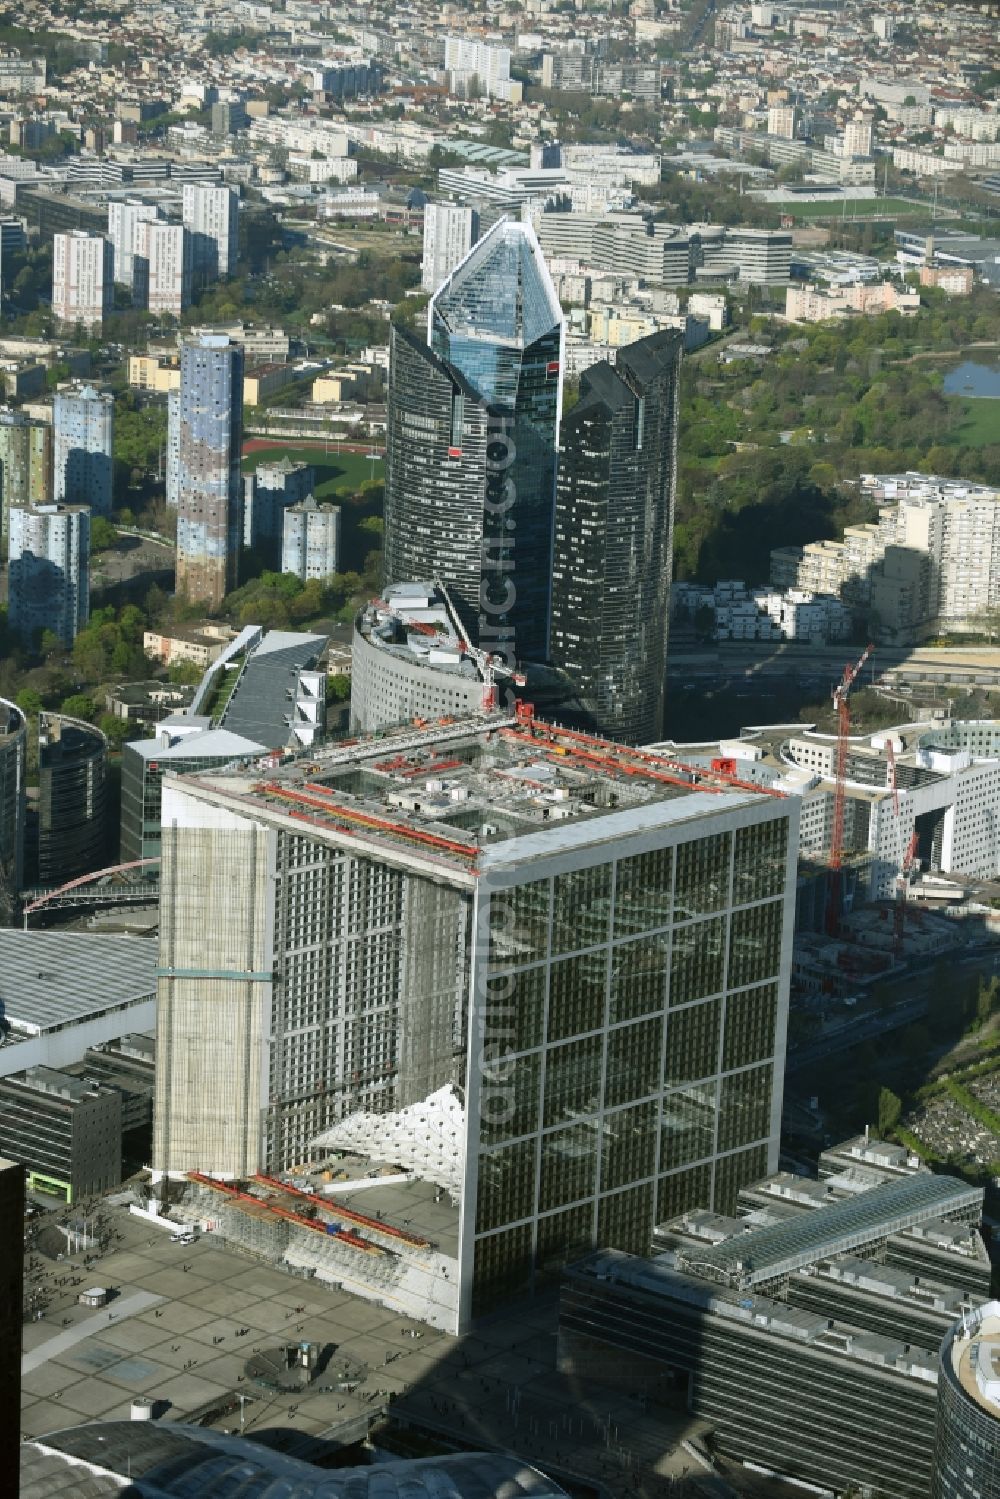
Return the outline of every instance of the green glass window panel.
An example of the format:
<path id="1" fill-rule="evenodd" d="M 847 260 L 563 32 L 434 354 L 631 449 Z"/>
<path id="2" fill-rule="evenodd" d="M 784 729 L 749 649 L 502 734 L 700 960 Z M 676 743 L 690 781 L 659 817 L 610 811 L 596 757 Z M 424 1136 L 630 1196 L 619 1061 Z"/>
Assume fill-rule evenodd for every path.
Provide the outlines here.
<path id="1" fill-rule="evenodd" d="M 736 1215 L 738 1194 L 744 1188 L 763 1179 L 767 1174 L 767 1146 L 762 1145 L 722 1157 L 716 1163 L 715 1174 L 714 1211 L 731 1216 Z"/>
<path id="2" fill-rule="evenodd" d="M 641 1181 L 654 1175 L 656 1166 L 656 1139 L 659 1115 L 658 1105 L 654 1100 L 605 1115 L 602 1145 L 601 1192 L 622 1187 Z"/>
<path id="3" fill-rule="evenodd" d="M 773 1055 L 776 1029 L 778 1002 L 778 986 L 773 983 L 750 989 L 734 991 L 727 995 L 723 1049 L 723 1067 L 726 1071 L 760 1061 Z"/>
<path id="4" fill-rule="evenodd" d="M 545 1053 L 544 1108 L 544 1125 L 548 1127 L 567 1123 L 578 1115 L 598 1111 L 600 1104 L 602 1036 L 594 1036 L 560 1045 L 549 1047 Z"/>
<path id="5" fill-rule="evenodd" d="M 710 1165 L 706 1164 L 674 1172 L 659 1178 L 657 1196 L 657 1223 L 666 1223 L 684 1213 L 699 1209 L 710 1209 L 712 1205 L 712 1171 Z"/>
<path id="6" fill-rule="evenodd" d="M 663 1171 L 694 1163 L 709 1157 L 714 1153 L 717 1099 L 717 1084 L 714 1080 L 665 1095 L 662 1102 L 661 1122 L 660 1170 Z"/>
<path id="7" fill-rule="evenodd" d="M 477 1239 L 474 1253 L 473 1314 L 478 1317 L 495 1310 L 498 1306 L 529 1289 L 532 1269 L 531 1238 L 531 1225 L 524 1225 L 489 1237 Z"/>
<path id="8" fill-rule="evenodd" d="M 605 1022 L 608 958 L 608 948 L 603 948 L 596 951 L 553 962 L 551 966 L 548 1035 L 549 1041 L 559 1041 L 569 1037 L 603 1029 Z"/>
<path id="9" fill-rule="evenodd" d="M 731 1074 L 721 1079 L 718 1146 L 719 1152 L 728 1151 L 766 1139 L 770 1131 L 773 1072 L 772 1066 L 766 1065 Z"/>
<path id="10" fill-rule="evenodd" d="M 783 902 L 779 900 L 732 913 L 728 986 L 736 988 L 777 976 L 780 966 L 783 911 Z"/>
<path id="11" fill-rule="evenodd" d="M 725 918 L 720 917 L 675 928 L 673 932 L 669 1001 L 671 1007 L 681 1005 L 714 993 L 720 992 L 724 986 L 726 928 Z"/>
<path id="12" fill-rule="evenodd" d="M 654 1183 L 650 1182 L 600 1198 L 598 1212 L 598 1242 L 602 1248 L 611 1248 L 638 1255 L 648 1254 L 654 1226 Z"/>
<path id="13" fill-rule="evenodd" d="M 603 864 L 596 867 L 572 871 L 555 876 L 554 887 L 552 953 L 567 952 L 606 943 L 608 939 L 611 897 L 611 864 Z"/>
<path id="14" fill-rule="evenodd" d="M 614 930 L 616 937 L 642 932 L 666 925 L 670 921 L 673 877 L 673 849 L 666 848 L 621 859 L 617 862 L 615 894 Z"/>
<path id="15" fill-rule="evenodd" d="M 612 1024 L 663 1010 L 666 1002 L 666 977 L 669 940 L 666 936 L 645 938 L 615 945 L 611 951 L 611 966 L 609 1020 Z"/>
<path id="16" fill-rule="evenodd" d="M 578 1124 L 543 1135 L 541 1149 L 541 1176 L 538 1211 L 544 1212 L 594 1195 L 596 1190 L 597 1157 L 599 1136 L 597 1120 L 589 1124 Z"/>
<path id="17" fill-rule="evenodd" d="M 668 1018 L 664 1076 L 665 1085 L 670 1086 L 699 1080 L 716 1074 L 719 1070 L 719 1038 L 721 1002 L 718 998 L 671 1011 Z"/>
<path id="18" fill-rule="evenodd" d="M 788 819 L 784 816 L 768 822 L 738 829 L 735 834 L 733 900 L 733 905 L 742 905 L 780 895 L 785 888 L 788 833 Z"/>
<path id="19" fill-rule="evenodd" d="M 483 1145 L 492 1145 L 537 1131 L 540 1126 L 540 1097 L 541 1053 L 534 1052 L 504 1061 L 481 1083 L 480 1110 L 480 1140 Z"/>
<path id="20" fill-rule="evenodd" d="M 503 967 L 527 964 L 547 958 L 551 907 L 550 881 L 545 879 L 499 891 L 493 891 L 490 900 L 490 957 L 492 967 Z"/>
<path id="21" fill-rule="evenodd" d="M 608 1033 L 605 1090 L 605 1107 L 613 1107 L 659 1093 L 662 1043 L 662 1018 L 656 1018 L 616 1029 Z"/>
<path id="22" fill-rule="evenodd" d="M 477 1232 L 483 1232 L 531 1216 L 534 1210 L 536 1145 L 534 1138 L 480 1153 L 477 1201 Z"/>
<path id="23" fill-rule="evenodd" d="M 541 965 L 533 968 L 492 975 L 487 982 L 487 1032 L 492 1039 L 502 1037 L 512 1050 L 520 1052 L 539 1046 L 543 1037 L 546 967 Z"/>
<path id="24" fill-rule="evenodd" d="M 538 1222 L 536 1263 L 541 1277 L 557 1279 L 562 1267 L 583 1257 L 595 1247 L 594 1222 L 594 1208 L 592 1202 L 541 1217 Z"/>
<path id="25" fill-rule="evenodd" d="M 720 910 L 729 905 L 729 872 L 731 848 L 731 834 L 723 833 L 697 839 L 677 845 L 677 857 L 674 914 L 674 920 L 684 920 Z"/>

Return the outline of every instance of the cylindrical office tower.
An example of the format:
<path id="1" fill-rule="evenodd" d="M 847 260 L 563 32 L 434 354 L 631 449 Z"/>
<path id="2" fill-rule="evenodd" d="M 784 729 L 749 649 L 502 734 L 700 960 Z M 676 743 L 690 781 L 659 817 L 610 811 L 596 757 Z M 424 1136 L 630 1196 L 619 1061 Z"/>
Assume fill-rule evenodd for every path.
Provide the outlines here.
<path id="1" fill-rule="evenodd" d="M 965 1315 L 947 1334 L 941 1346 L 938 1376 L 938 1405 L 933 1474 L 932 1499 L 1000 1499 L 1000 1302 L 992 1301 Z"/>
<path id="2" fill-rule="evenodd" d="M 102 732 L 87 722 L 43 712 L 39 718 L 38 882 L 43 886 L 57 886 L 77 876 L 100 868 L 107 860 L 107 789 L 108 743 Z"/>
<path id="3" fill-rule="evenodd" d="M 25 715 L 13 702 L 0 698 L 0 925 L 7 925 L 11 920 L 15 909 L 17 892 L 23 886 L 23 869 L 27 727 Z"/>

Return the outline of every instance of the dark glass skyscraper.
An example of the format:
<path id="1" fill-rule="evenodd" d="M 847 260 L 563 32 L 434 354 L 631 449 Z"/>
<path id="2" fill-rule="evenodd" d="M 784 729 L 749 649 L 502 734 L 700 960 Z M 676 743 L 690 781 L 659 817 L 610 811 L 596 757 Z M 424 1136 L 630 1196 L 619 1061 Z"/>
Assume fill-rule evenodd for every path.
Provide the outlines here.
<path id="1" fill-rule="evenodd" d="M 683 336 L 664 330 L 619 350 L 616 368 L 603 361 L 582 374 L 580 398 L 563 424 L 556 510 L 550 654 L 553 663 L 571 674 L 602 735 L 632 743 L 648 743 L 662 736 L 676 468 L 678 376 Z"/>
<path id="2" fill-rule="evenodd" d="M 428 348 L 402 330 L 394 329 L 390 373 L 386 499 L 386 577 L 391 580 L 440 577 L 449 589 L 472 635 L 485 647 L 540 661 L 547 650 L 557 438 L 561 399 L 563 321 L 561 311 L 531 226 L 501 220 L 469 253 L 431 300 L 428 313 Z"/>

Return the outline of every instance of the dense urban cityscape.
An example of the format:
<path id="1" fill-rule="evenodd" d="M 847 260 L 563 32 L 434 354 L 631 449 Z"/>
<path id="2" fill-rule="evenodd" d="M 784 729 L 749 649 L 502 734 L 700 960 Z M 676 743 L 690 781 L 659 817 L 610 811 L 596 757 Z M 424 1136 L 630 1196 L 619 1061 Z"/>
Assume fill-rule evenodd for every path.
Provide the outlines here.
<path id="1" fill-rule="evenodd" d="M 0 13 L 0 1389 L 0 1499 L 273 1495 L 366 1499 L 789 1499 L 792 1494 L 949 1499 L 1000 1497 L 1000 128 L 1000 15 L 996 3 L 718 0 L 158 0 L 146 7 L 27 0 Z"/>

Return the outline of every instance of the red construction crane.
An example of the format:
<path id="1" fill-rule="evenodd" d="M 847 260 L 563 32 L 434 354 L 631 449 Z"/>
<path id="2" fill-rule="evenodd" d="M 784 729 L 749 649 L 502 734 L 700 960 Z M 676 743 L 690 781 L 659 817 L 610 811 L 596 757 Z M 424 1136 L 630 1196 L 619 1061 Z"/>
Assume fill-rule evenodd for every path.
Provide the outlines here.
<path id="1" fill-rule="evenodd" d="M 842 678 L 833 691 L 833 705 L 837 715 L 837 733 L 833 820 L 830 854 L 830 878 L 826 917 L 827 932 L 831 937 L 839 933 L 842 898 L 840 872 L 843 860 L 843 850 L 847 755 L 850 732 L 850 717 L 849 696 L 851 688 L 875 648 L 870 642 L 856 663 L 845 667 Z"/>
<path id="2" fill-rule="evenodd" d="M 500 655 L 483 650 L 471 644 L 465 636 L 458 613 L 442 580 L 435 577 L 434 582 L 443 599 L 457 636 L 460 651 L 474 661 L 480 672 L 484 684 L 483 711 L 492 711 L 498 704 L 497 678 L 509 678 L 518 687 L 526 684 L 526 675 L 507 663 Z"/>
<path id="3" fill-rule="evenodd" d="M 902 951 L 905 927 L 905 905 L 909 871 L 913 864 L 916 856 L 919 838 L 918 833 L 915 829 L 903 858 L 900 874 L 897 879 L 897 897 L 894 907 L 894 936 L 893 947 L 894 957 L 898 957 Z"/>

